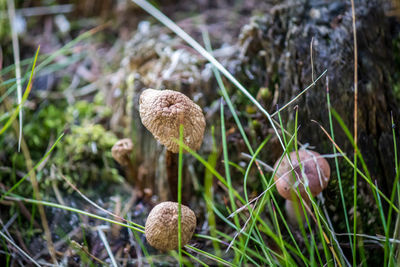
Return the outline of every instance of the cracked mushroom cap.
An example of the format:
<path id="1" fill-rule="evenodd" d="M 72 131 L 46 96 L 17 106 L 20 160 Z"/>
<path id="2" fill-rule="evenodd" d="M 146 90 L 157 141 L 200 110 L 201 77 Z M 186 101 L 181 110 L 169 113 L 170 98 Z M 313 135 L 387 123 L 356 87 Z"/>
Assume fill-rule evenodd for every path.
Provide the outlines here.
<path id="1" fill-rule="evenodd" d="M 174 153 L 179 153 L 179 146 L 173 139 L 179 139 L 179 132 L 180 124 L 183 124 L 183 142 L 193 150 L 199 149 L 202 143 L 205 126 L 205 119 L 201 108 L 186 96 L 180 92 L 169 90 L 163 90 L 147 89 L 140 95 L 139 108 L 140 116 L 143 124 L 153 135 L 154 137 L 170 151 Z"/>
<path id="2" fill-rule="evenodd" d="M 165 251 L 178 249 L 178 203 L 174 202 L 162 202 L 154 207 L 151 211 L 146 221 L 145 228 L 145 235 L 148 242 L 151 246 L 162 251 Z M 181 245 L 184 246 L 190 241 L 196 227 L 196 218 L 194 213 L 191 209 L 184 205 L 181 205 Z"/>
<path id="3" fill-rule="evenodd" d="M 305 176 L 308 181 L 308 185 L 311 193 L 314 197 L 323 191 L 327 186 L 330 178 L 330 168 L 327 160 L 318 153 L 314 151 L 302 149 L 298 151 L 299 153 L 299 158 L 304 171 Z M 295 150 L 289 154 L 294 170 L 293 172 L 288 160 L 286 156 L 283 159 L 276 172 L 274 179 L 275 180 L 277 189 L 280 195 L 286 199 L 292 199 L 295 195 L 294 189 L 298 186 L 301 195 L 303 199 L 308 199 L 306 191 L 303 185 L 307 183 L 303 177 Z M 275 164 L 274 169 L 278 167 L 279 159 Z M 293 173 L 295 174 L 296 179 L 294 178 Z"/>
<path id="4" fill-rule="evenodd" d="M 130 155 L 133 149 L 133 144 L 131 140 L 132 139 L 126 138 L 124 139 L 118 140 L 113 146 L 111 151 L 112 153 L 112 157 L 122 166 L 127 166 L 129 163 L 130 159 Z"/>

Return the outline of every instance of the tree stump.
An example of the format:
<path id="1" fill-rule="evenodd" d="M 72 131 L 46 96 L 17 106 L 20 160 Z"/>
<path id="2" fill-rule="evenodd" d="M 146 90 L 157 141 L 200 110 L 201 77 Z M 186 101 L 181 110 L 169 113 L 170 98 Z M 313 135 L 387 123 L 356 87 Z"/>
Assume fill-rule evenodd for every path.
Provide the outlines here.
<path id="1" fill-rule="evenodd" d="M 277 106 L 284 105 L 312 83 L 315 78 L 326 69 L 327 74 L 281 114 L 284 122 L 293 124 L 295 117 L 294 105 L 298 106 L 299 141 L 316 147 L 315 150 L 321 153 L 332 153 L 332 144 L 316 123 L 310 121 L 315 120 L 330 133 L 327 102 L 326 77 L 329 82 L 330 103 L 353 134 L 354 87 L 354 54 L 351 3 L 339 1 L 331 2 L 304 0 L 302 1 L 290 1 L 276 6 L 269 12 L 253 18 L 250 24 L 244 28 L 240 42 L 245 49 L 241 50 L 242 68 L 241 81 L 247 84 L 256 84 L 260 87 L 269 87 L 275 96 L 276 102 L 271 99 L 266 105 L 270 112 L 274 112 Z M 358 48 L 358 145 L 372 178 L 372 182 L 388 196 L 392 192 L 395 175 L 394 148 L 392 134 L 391 113 L 396 122 L 399 118 L 399 105 L 393 91 L 399 64 L 395 62 L 393 40 L 398 34 L 398 25 L 393 18 L 386 17 L 380 1 L 356 1 L 356 21 Z M 358 175 L 358 188 L 359 210 L 363 227 L 372 226 L 379 218 L 373 194 L 367 182 Z M 345 196 L 348 204 L 347 211 L 352 215 L 353 169 L 341 158 L 340 164 Z M 327 205 L 333 215 L 338 206 L 342 208 L 337 181 L 333 180 L 325 193 Z M 333 119 L 335 139 L 339 145 L 352 160 L 354 148 L 337 121 Z M 341 216 L 333 216 L 337 231 L 345 231 L 341 208 L 339 208 Z M 333 172 L 333 179 L 337 179 L 333 160 L 330 161 Z M 377 233 L 375 227 L 369 227 L 365 232 Z M 311 64 L 310 48 L 311 41 L 313 61 Z M 251 72 L 246 82 L 246 72 Z M 264 119 L 266 128 L 271 126 Z M 360 162 L 357 166 L 362 169 Z M 268 157 L 267 152 L 262 155 Z"/>

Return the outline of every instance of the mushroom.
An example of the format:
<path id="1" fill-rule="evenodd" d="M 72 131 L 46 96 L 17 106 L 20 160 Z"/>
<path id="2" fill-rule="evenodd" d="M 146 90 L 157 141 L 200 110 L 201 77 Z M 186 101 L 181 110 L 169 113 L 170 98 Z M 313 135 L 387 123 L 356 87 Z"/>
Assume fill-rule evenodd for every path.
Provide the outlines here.
<path id="1" fill-rule="evenodd" d="M 167 175 L 171 193 L 173 200 L 177 200 L 177 155 L 173 153 L 179 153 L 179 145 L 176 141 L 180 135 L 180 125 L 183 125 L 183 141 L 190 149 L 195 150 L 199 149 L 202 143 L 205 127 L 205 119 L 201 108 L 186 96 L 180 92 L 169 90 L 164 90 L 146 89 L 141 94 L 139 102 L 139 110 L 141 119 L 143 124 L 153 135 L 159 142 L 165 146 L 167 150 L 166 155 Z"/>
<path id="2" fill-rule="evenodd" d="M 112 156 L 125 170 L 127 179 L 128 181 L 133 183 L 139 197 L 143 196 L 143 186 L 141 182 L 138 178 L 132 161 L 130 157 L 133 149 L 133 144 L 130 138 L 123 138 L 125 139 L 118 140 L 113 146 L 111 150 Z"/>
<path id="3" fill-rule="evenodd" d="M 112 152 L 112 156 L 120 165 L 124 167 L 129 165 L 131 162 L 130 155 L 133 149 L 133 144 L 131 140 L 132 139 L 126 138 L 124 139 L 118 140 L 113 146 L 111 152 Z"/>
<path id="4" fill-rule="evenodd" d="M 146 239 L 151 246 L 162 251 L 174 250 L 179 248 L 178 235 L 178 203 L 174 202 L 162 202 L 154 207 L 147 218 L 145 226 L 145 233 Z M 196 218 L 194 212 L 188 207 L 184 205 L 181 205 L 181 246 L 186 245 L 190 240 L 196 227 Z"/>
<path id="5" fill-rule="evenodd" d="M 139 106 L 140 115 L 143 125 L 152 133 L 154 137 L 170 151 L 174 153 L 179 153 L 179 146 L 173 139 L 179 139 L 179 130 L 181 123 L 184 129 L 183 138 L 183 142 L 189 147 L 194 150 L 199 149 L 202 143 L 205 126 L 205 119 L 201 108 L 186 96 L 180 92 L 169 90 L 163 90 L 147 89 L 140 95 L 140 108 Z"/>
<path id="6" fill-rule="evenodd" d="M 322 192 L 322 190 L 326 188 L 330 177 L 330 168 L 328 162 L 318 152 L 302 149 L 298 151 L 300 161 L 302 168 L 300 166 L 296 151 L 291 152 L 289 155 L 291 161 L 291 165 L 286 157 L 284 157 L 281 163 L 278 167 L 279 161 L 275 163 L 274 169 L 278 168 L 273 180 L 275 180 L 277 189 L 280 195 L 286 199 L 293 200 L 296 196 L 295 190 L 299 189 L 300 195 L 303 199 L 309 199 L 304 185 L 308 185 L 310 191 L 313 196 L 315 196 Z"/>

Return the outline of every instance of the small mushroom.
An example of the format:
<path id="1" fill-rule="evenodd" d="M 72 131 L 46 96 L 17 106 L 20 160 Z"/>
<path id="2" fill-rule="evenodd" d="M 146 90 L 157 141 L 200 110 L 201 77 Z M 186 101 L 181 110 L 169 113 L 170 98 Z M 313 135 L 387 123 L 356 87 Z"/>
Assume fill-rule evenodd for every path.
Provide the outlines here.
<path id="1" fill-rule="evenodd" d="M 302 173 L 297 156 L 296 151 L 291 152 L 289 155 L 294 172 L 286 156 L 283 159 L 280 165 L 278 166 L 279 160 L 275 164 L 274 169 L 278 168 L 275 174 L 274 179 L 275 180 L 277 189 L 280 195 L 286 199 L 293 200 L 296 196 L 295 190 L 299 189 L 300 194 L 303 199 L 308 199 L 306 190 L 303 184 L 308 185 L 310 191 L 313 196 L 315 196 L 322 192 L 322 190 L 326 188 L 330 177 L 330 168 L 328 162 L 318 152 L 302 149 L 298 151 L 303 173 Z"/>
<path id="2" fill-rule="evenodd" d="M 113 146 L 111 150 L 113 158 L 125 169 L 126 177 L 128 181 L 134 184 L 138 197 L 141 197 L 143 194 L 143 188 L 142 182 L 138 179 L 136 171 L 130 156 L 133 149 L 133 144 L 130 138 L 123 138 L 125 139 L 118 140 Z"/>
<path id="3" fill-rule="evenodd" d="M 130 155 L 133 149 L 133 144 L 131 140 L 132 139 L 126 138 L 118 141 L 114 144 L 111 151 L 112 153 L 112 157 L 122 166 L 128 166 L 131 162 Z"/>
<path id="4" fill-rule="evenodd" d="M 146 221 L 145 228 L 145 235 L 148 242 L 153 247 L 162 251 L 174 250 L 179 248 L 178 237 L 178 203 L 174 202 L 162 202 L 154 207 L 151 211 Z M 188 207 L 184 205 L 181 205 L 181 245 L 184 246 L 190 241 L 196 227 L 196 218 L 194 212 Z"/>
<path id="5" fill-rule="evenodd" d="M 141 94 L 139 110 L 141 119 L 144 126 L 152 133 L 154 137 L 170 151 L 174 153 L 179 153 L 179 146 L 174 139 L 179 139 L 179 133 L 180 125 L 183 124 L 183 142 L 189 147 L 194 150 L 199 149 L 202 143 L 205 126 L 205 119 L 201 108 L 186 96 L 180 92 L 169 90 L 163 90 L 147 89 Z"/>
<path id="6" fill-rule="evenodd" d="M 178 140 L 180 135 L 180 125 L 183 125 L 183 143 L 193 150 L 199 149 L 202 143 L 205 127 L 205 119 L 201 108 L 186 96 L 180 92 L 169 90 L 164 90 L 146 89 L 141 94 L 139 102 L 139 110 L 141 119 L 143 124 L 153 135 L 159 142 L 165 146 L 167 150 L 166 155 L 167 175 L 171 193 L 173 200 L 177 200 L 177 156 L 172 153 L 179 153 L 179 146 L 176 140 Z"/>

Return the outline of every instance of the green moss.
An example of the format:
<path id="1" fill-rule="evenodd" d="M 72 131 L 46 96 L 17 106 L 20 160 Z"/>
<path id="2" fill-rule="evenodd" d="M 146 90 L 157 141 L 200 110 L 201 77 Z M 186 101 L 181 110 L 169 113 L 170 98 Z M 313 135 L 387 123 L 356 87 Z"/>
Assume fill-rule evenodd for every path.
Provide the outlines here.
<path id="1" fill-rule="evenodd" d="M 104 96 L 98 92 L 92 102 L 84 101 L 78 101 L 69 106 L 64 100 L 51 103 L 44 102 L 33 112 L 25 111 L 23 134 L 34 164 L 42 158 L 50 143 L 65 130 L 69 129 L 53 153 L 45 166 L 38 175 L 44 177 L 40 184 L 45 190 L 51 183 L 49 176 L 51 166 L 55 166 L 57 171 L 51 177 L 61 179 L 61 174 L 65 175 L 77 185 L 83 187 L 94 184 L 119 182 L 122 178 L 118 173 L 111 155 L 111 148 L 117 140 L 115 134 L 107 130 L 103 125 L 94 123 L 92 121 L 108 121 L 112 113 L 110 108 L 104 105 Z M 0 181 L 10 187 L 22 177 L 16 173 L 27 172 L 25 159 L 22 153 L 16 153 L 18 142 L 15 131 L 9 130 L 0 137 L 0 144 L 4 145 L 0 156 L 5 159 L 5 166 L 12 166 L 0 172 Z M 16 192 L 24 195 L 30 191 L 30 183 L 23 183 Z M 10 175 L 15 178 L 9 180 Z"/>
<path id="2" fill-rule="evenodd" d="M 357 196 L 357 217 L 359 232 L 374 235 L 377 233 L 383 233 L 382 223 L 378 223 L 379 218 L 379 210 L 373 198 L 369 192 L 368 186 L 366 186 L 366 183 L 362 178 L 358 177 Z M 347 232 L 344 215 L 343 208 L 336 169 L 332 163 L 331 165 L 332 175 L 328 187 L 325 191 L 324 195 L 326 196 L 326 204 L 329 209 L 332 216 L 333 222 L 336 225 L 335 230 L 338 232 Z M 339 167 L 340 171 L 343 194 L 346 204 L 346 208 L 349 221 L 352 222 L 354 218 L 353 206 L 354 198 L 353 196 L 354 192 L 354 187 L 353 183 L 354 179 L 353 167 L 349 166 L 343 159 L 339 161 Z M 352 223 L 350 227 L 352 230 Z"/>

